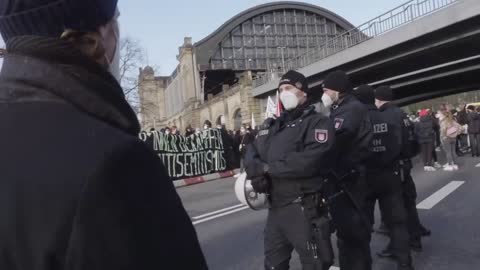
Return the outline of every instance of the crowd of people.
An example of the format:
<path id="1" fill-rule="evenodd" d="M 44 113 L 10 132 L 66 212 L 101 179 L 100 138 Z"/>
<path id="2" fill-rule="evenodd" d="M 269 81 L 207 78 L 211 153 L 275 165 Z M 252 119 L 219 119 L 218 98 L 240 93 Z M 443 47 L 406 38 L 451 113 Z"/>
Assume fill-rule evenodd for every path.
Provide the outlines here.
<path id="1" fill-rule="evenodd" d="M 139 139 L 140 125 L 136 114 L 126 100 L 119 82 L 120 74 L 119 55 L 120 47 L 117 0 L 92 1 L 88 0 L 2 0 L 0 7 L 0 33 L 7 46 L 0 76 L 0 122 L 3 128 L 0 134 L 0 270 L 31 269 L 40 270 L 63 269 L 187 269 L 204 270 L 208 267 L 192 222 L 160 158 Z M 347 74 L 341 71 L 332 72 L 325 78 L 322 94 L 311 90 L 304 75 L 290 70 L 279 80 L 280 99 L 285 111 L 279 118 L 266 122 L 258 132 L 246 125 L 235 133 L 219 126 L 231 152 L 244 157 L 246 170 L 257 193 L 268 193 L 270 203 L 265 231 L 265 269 L 288 270 L 293 248 L 299 253 L 303 269 L 329 269 L 334 259 L 330 235 L 336 230 L 341 270 L 371 270 L 370 245 L 375 203 L 379 202 L 383 218 L 392 243 L 379 255 L 397 260 L 398 270 L 414 270 L 410 250 L 421 251 L 420 237 L 430 233 L 420 223 L 415 205 L 416 192 L 411 173 L 411 158 L 417 154 L 409 149 L 416 136 L 410 133 L 410 123 L 402 111 L 394 105 L 392 89 L 385 85 L 374 90 L 367 86 L 355 92 Z M 415 130 L 421 144 L 426 168 L 435 167 L 434 148 L 441 144 L 447 155 L 447 170 L 457 169 L 456 155 L 466 153 L 469 144 L 473 156 L 479 156 L 479 108 L 468 107 L 457 112 L 442 107 L 436 114 L 423 109 Z M 165 134 L 181 134 L 177 127 L 162 129 Z M 190 135 L 201 130 L 188 127 L 184 135 Z M 211 122 L 205 121 L 204 129 L 212 128 Z"/>
<path id="2" fill-rule="evenodd" d="M 410 118 L 415 124 L 415 134 L 421 146 L 421 154 L 425 171 L 435 171 L 442 168 L 446 171 L 453 171 L 459 169 L 457 161 L 457 157 L 470 153 L 472 157 L 480 157 L 480 107 L 463 105 L 458 110 L 454 109 L 449 105 L 445 104 L 436 112 L 430 109 L 423 109 L 418 111 L 417 115 L 411 115 Z M 446 162 L 443 166 L 439 163 L 438 153 L 445 152 Z"/>
<path id="3" fill-rule="evenodd" d="M 258 129 L 254 128 L 249 124 L 243 124 L 240 129 L 232 130 L 228 130 L 224 124 L 218 124 L 214 128 L 210 120 L 204 121 L 203 130 L 209 130 L 207 129 L 215 128 L 221 131 L 223 144 L 225 151 L 226 158 L 229 160 L 230 167 L 227 169 L 232 169 L 241 168 L 243 171 L 243 162 L 248 144 L 250 144 L 254 141 L 258 131 Z M 202 128 L 194 128 L 190 125 L 188 125 L 183 133 L 175 126 L 162 128 L 158 131 L 167 135 L 177 135 L 190 136 L 195 134 L 199 134 L 202 132 Z M 153 128 L 149 132 L 153 132 L 157 130 Z"/>

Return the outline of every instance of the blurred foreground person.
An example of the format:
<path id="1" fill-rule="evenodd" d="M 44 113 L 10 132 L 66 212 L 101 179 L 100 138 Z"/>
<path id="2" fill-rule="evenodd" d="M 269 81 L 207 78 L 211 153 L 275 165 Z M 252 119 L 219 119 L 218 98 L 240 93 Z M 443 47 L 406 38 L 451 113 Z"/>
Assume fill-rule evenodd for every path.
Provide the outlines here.
<path id="1" fill-rule="evenodd" d="M 126 101 L 121 88 L 115 77 L 118 73 L 119 34 L 117 0 L 2 0 L 0 4 L 0 31 L 7 47 L 0 79 L 0 120 L 3 130 L 0 144 L 0 270 L 22 269 L 37 270 L 67 269 L 71 270 L 174 269 L 207 269 L 193 226 L 160 159 L 137 138 L 140 128 L 135 114 Z"/>

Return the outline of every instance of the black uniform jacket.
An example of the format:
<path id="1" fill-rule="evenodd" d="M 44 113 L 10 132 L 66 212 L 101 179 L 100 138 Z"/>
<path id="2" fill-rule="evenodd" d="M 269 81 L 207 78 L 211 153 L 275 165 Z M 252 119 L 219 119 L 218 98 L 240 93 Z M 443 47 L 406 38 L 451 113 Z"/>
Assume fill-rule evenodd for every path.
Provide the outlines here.
<path id="1" fill-rule="evenodd" d="M 367 167 L 369 171 L 374 171 L 388 169 L 394 169 L 398 162 L 400 156 L 402 144 L 401 137 L 402 130 L 396 118 L 389 118 L 388 115 L 378 110 L 376 106 L 372 104 L 366 105 L 368 110 L 370 119 L 372 124 L 373 136 L 370 147 L 372 154 L 367 163 Z"/>
<path id="2" fill-rule="evenodd" d="M 248 148 L 246 158 L 246 168 L 249 178 L 256 177 L 262 174 L 262 166 L 268 166 L 268 172 L 272 182 L 272 187 L 270 191 L 272 206 L 277 207 L 286 205 L 306 193 L 321 191 L 323 183 L 323 177 L 329 173 L 337 156 L 334 150 L 335 136 L 332 122 L 326 117 L 315 112 L 314 106 L 310 106 L 298 118 L 289 120 L 288 113 L 283 114 L 280 118 L 274 121 L 270 119 L 268 127 L 260 130 L 254 143 Z"/>
<path id="3" fill-rule="evenodd" d="M 370 145 L 373 135 L 371 122 L 369 118 L 367 108 L 359 101 L 351 95 L 347 95 L 340 103 L 332 107 L 330 117 L 334 124 L 336 131 L 336 144 L 335 146 L 339 152 L 338 160 L 335 167 L 338 174 L 343 174 L 352 169 L 357 169 L 364 164 L 371 154 L 370 149 Z"/>
<path id="4" fill-rule="evenodd" d="M 418 140 L 415 131 L 413 123 L 409 119 L 407 115 L 403 110 L 393 103 L 389 102 L 380 107 L 379 110 L 388 120 L 400 130 L 400 135 L 401 149 L 399 159 L 409 159 L 413 157 L 419 153 Z"/>
<path id="5" fill-rule="evenodd" d="M 22 37 L 9 40 L 0 78 L 0 177 L 0 270 L 24 269 L 35 270 L 118 270 L 145 269 L 207 269 L 193 226 L 160 159 L 138 139 L 139 125 L 135 114 L 125 100 L 121 87 L 107 71 L 61 40 L 36 37 Z"/>

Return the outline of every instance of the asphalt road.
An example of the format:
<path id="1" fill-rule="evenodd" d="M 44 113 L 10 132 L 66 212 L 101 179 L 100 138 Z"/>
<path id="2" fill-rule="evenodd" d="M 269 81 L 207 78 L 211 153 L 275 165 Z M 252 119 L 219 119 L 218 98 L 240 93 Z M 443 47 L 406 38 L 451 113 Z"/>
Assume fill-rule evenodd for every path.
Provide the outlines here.
<path id="1" fill-rule="evenodd" d="M 456 172 L 439 171 L 435 172 L 425 172 L 419 168 L 415 169 L 413 175 L 417 185 L 419 213 L 423 224 L 432 230 L 432 236 L 423 240 L 424 251 L 420 253 L 413 253 L 414 263 L 417 270 L 464 270 L 479 269 L 480 261 L 480 213 L 478 206 L 480 202 L 480 158 L 465 157 L 460 159 L 460 170 Z M 233 191 L 235 178 L 229 178 L 221 180 L 178 189 L 179 193 L 197 231 L 199 239 L 211 270 L 263 270 L 263 232 L 267 211 L 254 211 L 241 206 L 237 200 Z M 372 254 L 375 270 L 388 270 L 395 269 L 392 261 L 376 257 L 375 253 L 380 250 L 386 245 L 387 239 L 380 235 L 374 233 L 372 243 Z M 297 258 L 294 254 L 291 264 L 291 269 L 301 269 Z"/>

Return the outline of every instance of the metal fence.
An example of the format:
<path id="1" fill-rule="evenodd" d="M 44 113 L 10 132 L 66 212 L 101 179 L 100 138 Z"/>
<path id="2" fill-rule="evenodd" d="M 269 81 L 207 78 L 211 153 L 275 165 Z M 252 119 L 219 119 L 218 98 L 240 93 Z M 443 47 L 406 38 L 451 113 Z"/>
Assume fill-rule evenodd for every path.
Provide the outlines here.
<path id="1" fill-rule="evenodd" d="M 329 39 L 321 45 L 308 51 L 300 56 L 285 61 L 284 71 L 292 70 L 296 70 L 314 63 L 325 58 L 383 34 L 425 16 L 444 8 L 452 4 L 462 0 L 411 0 L 394 9 L 387 12 L 353 29 Z M 273 73 L 259 74 L 254 82 L 254 87 L 260 86 L 282 75 L 281 73 L 271 74 Z"/>

